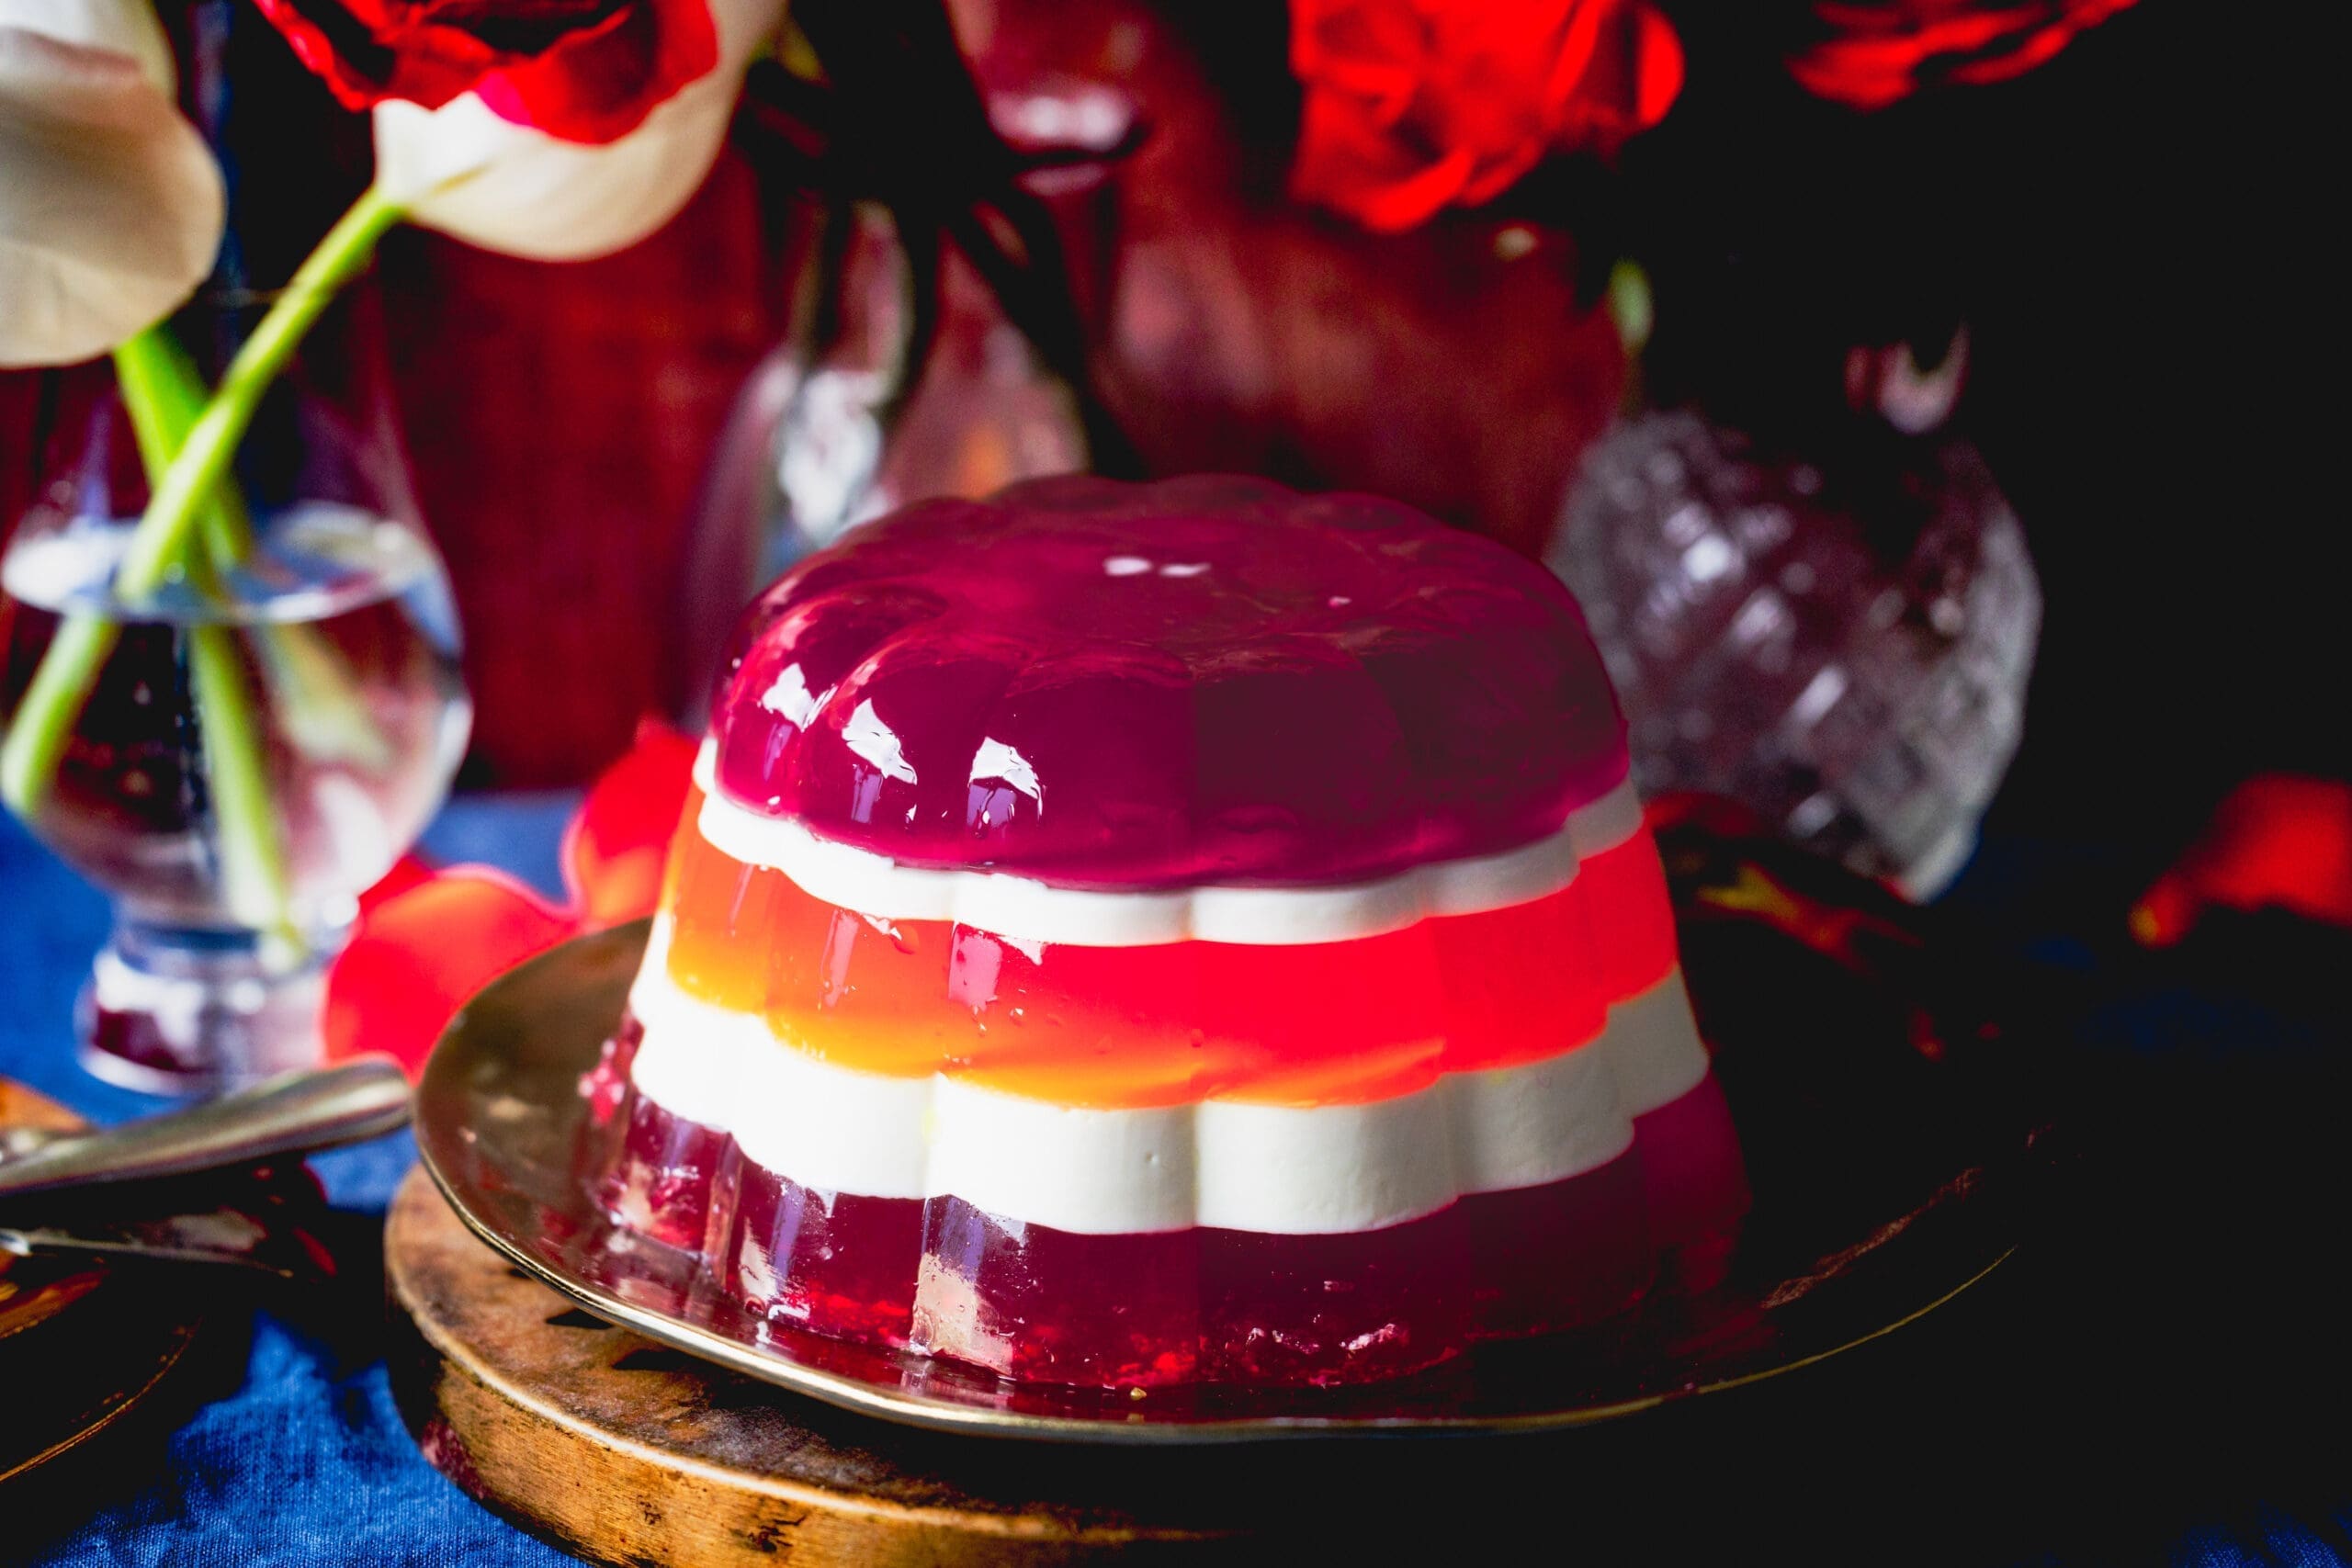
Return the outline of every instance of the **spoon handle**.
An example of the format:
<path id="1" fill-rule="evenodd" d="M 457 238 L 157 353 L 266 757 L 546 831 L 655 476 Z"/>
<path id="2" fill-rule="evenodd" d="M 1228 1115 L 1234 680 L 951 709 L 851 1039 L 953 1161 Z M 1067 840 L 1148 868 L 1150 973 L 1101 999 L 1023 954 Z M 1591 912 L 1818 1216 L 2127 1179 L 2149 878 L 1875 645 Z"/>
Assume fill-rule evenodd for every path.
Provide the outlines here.
<path id="1" fill-rule="evenodd" d="M 182 1262 L 248 1269 L 284 1279 L 298 1278 L 293 1270 L 249 1253 L 202 1247 L 179 1246 L 119 1237 L 82 1237 L 54 1231 L 0 1228 L 0 1254 L 19 1258 L 62 1255 L 102 1259 L 123 1258 L 148 1261 Z"/>
<path id="2" fill-rule="evenodd" d="M 398 1066 L 386 1057 L 367 1057 L 332 1067 L 291 1073 L 200 1104 L 111 1127 L 60 1136 L 0 1165 L 0 1197 L 204 1170 L 361 1140 L 395 1130 L 408 1120 L 411 1090 Z"/>

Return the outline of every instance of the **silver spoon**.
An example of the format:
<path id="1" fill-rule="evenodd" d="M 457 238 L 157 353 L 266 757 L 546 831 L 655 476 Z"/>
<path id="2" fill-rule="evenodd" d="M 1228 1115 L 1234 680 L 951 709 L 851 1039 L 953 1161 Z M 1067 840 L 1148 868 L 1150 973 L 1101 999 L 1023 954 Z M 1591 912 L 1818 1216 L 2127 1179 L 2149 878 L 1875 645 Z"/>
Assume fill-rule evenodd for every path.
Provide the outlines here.
<path id="1" fill-rule="evenodd" d="M 396 1130 L 409 1120 L 410 1089 L 400 1068 L 388 1057 L 366 1057 L 332 1067 L 294 1072 L 203 1103 L 110 1127 L 30 1139 L 17 1135 L 0 1146 L 0 1197 L 207 1170 L 362 1140 Z"/>
<path id="2" fill-rule="evenodd" d="M 294 1270 L 248 1251 L 199 1246 L 177 1246 L 121 1237 L 87 1237 L 49 1229 L 25 1230 L 0 1226 L 0 1255 L 23 1258 L 62 1255 L 107 1260 L 119 1258 L 207 1264 L 246 1269 L 284 1279 L 298 1278 Z"/>

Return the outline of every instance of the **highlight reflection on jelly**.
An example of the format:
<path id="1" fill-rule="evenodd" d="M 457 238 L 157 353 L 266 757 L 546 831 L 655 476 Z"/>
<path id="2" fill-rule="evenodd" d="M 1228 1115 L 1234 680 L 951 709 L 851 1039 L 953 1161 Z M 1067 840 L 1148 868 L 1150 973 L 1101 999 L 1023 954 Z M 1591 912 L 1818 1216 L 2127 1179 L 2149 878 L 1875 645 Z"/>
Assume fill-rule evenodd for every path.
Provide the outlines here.
<path id="1" fill-rule="evenodd" d="M 620 1224 L 703 1257 L 719 1288 L 778 1325 L 952 1357 L 1009 1376 L 1084 1385 L 1357 1382 L 1412 1372 L 1484 1338 L 1557 1332 L 1621 1313 L 1650 1289 L 1663 1258 L 1716 1259 L 1747 1200 L 1736 1142 L 1685 999 L 1661 867 L 1627 781 L 1622 722 L 1572 601 L 1538 568 L 1387 503 L 1223 479 L 1132 487 L 1077 479 L 899 513 L 806 563 L 762 599 L 720 703 L 614 1067 L 628 1077 L 625 1143 L 603 1190 Z"/>
<path id="2" fill-rule="evenodd" d="M 1034 811 L 1043 811 L 1043 787 L 1033 766 L 1013 748 L 993 739 L 983 739 L 974 756 L 968 776 L 971 787 L 967 797 L 966 825 L 981 833 L 1012 821 L 1022 797 L 1029 801 Z"/>

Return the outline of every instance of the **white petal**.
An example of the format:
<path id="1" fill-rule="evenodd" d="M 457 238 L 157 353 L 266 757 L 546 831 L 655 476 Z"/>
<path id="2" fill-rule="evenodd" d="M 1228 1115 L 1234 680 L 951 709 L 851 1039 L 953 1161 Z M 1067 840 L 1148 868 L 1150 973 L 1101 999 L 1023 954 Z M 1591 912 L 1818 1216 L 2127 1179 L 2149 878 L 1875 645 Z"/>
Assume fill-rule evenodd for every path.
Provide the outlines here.
<path id="1" fill-rule="evenodd" d="M 171 46 L 149 0 L 0 0 L 0 29 L 15 28 L 82 48 L 128 56 L 136 62 L 146 79 L 167 98 L 176 92 L 175 68 Z"/>
<path id="2" fill-rule="evenodd" d="M 42 7 L 41 27 L 0 26 L 0 367 L 69 363 L 104 353 L 179 306 L 210 271 L 224 231 L 225 197 L 220 171 L 199 135 L 182 115 L 133 38 L 120 51 L 54 36 L 48 24 L 87 20 L 108 8 L 92 4 Z M 0 0 L 12 18 L 33 8 L 19 0 Z"/>
<path id="3" fill-rule="evenodd" d="M 610 145 L 594 146 L 561 141 L 500 118 L 469 93 L 432 112 L 403 102 L 388 100 L 374 110 L 379 186 L 406 203 L 411 220 L 490 250 L 535 260 L 582 260 L 621 250 L 651 234 L 681 209 L 714 162 L 730 119 L 736 82 L 714 74 L 692 85 L 661 107 L 635 131 Z"/>
<path id="4" fill-rule="evenodd" d="M 700 186 L 723 143 L 744 68 L 781 19 L 784 0 L 714 0 L 720 59 L 718 67 L 656 107 L 639 129 L 607 146 L 568 142 L 500 118 L 471 93 L 434 110 L 390 100 L 374 110 L 378 186 L 407 205 L 412 220 L 490 250 L 531 259 L 580 260 L 612 253 L 643 240 L 673 216 Z"/>

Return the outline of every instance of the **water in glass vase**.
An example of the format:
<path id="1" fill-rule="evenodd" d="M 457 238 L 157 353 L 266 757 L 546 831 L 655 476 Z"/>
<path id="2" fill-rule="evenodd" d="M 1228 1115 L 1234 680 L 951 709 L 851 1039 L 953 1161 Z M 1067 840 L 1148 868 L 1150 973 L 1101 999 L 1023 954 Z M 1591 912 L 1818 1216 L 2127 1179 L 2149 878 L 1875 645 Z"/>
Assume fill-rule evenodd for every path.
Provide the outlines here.
<path id="1" fill-rule="evenodd" d="M 319 975 L 356 912 L 357 895 L 381 877 L 437 807 L 466 742 L 471 712 L 458 674 L 456 622 L 442 566 L 429 543 L 409 526 L 350 506 L 307 502 L 267 518 L 250 554 L 209 582 L 175 584 L 137 606 L 118 601 L 111 583 L 133 522 L 70 515 L 64 507 L 28 521 L 0 563 L 0 721 L 9 798 L 40 840 L 115 897 L 118 923 L 82 1000 L 85 1063 L 101 1075 L 146 1089 L 181 1089 L 254 1077 L 312 1059 Z M 37 681 L 52 644 L 93 638 L 104 656 L 81 661 L 95 673 L 62 691 Z"/>

